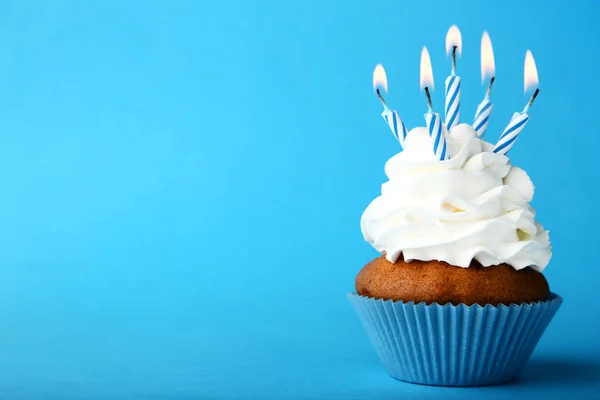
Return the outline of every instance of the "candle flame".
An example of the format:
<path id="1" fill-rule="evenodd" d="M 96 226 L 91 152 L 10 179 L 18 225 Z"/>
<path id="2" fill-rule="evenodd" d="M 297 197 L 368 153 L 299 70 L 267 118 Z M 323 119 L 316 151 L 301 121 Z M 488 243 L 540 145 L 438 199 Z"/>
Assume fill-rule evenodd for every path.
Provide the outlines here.
<path id="1" fill-rule="evenodd" d="M 495 74 L 495 63 L 492 45 L 490 38 L 487 32 L 484 32 L 481 41 L 481 66 L 482 82 L 488 77 L 492 78 Z"/>
<path id="2" fill-rule="evenodd" d="M 536 66 L 535 61 L 532 54 L 530 50 L 527 50 L 525 58 L 524 69 L 524 91 L 526 92 L 530 89 L 537 88 L 539 82 L 537 69 Z"/>
<path id="3" fill-rule="evenodd" d="M 460 31 L 456 25 L 452 25 L 449 29 L 446 36 L 446 49 L 447 55 L 450 55 L 454 46 L 458 47 L 456 51 L 458 56 L 462 55 L 461 54 L 462 48 L 462 39 Z"/>
<path id="4" fill-rule="evenodd" d="M 420 67 L 420 88 L 423 89 L 427 87 L 431 90 L 433 90 L 434 86 L 433 76 L 431 62 L 430 58 L 429 53 L 426 47 L 423 47 L 421 54 Z"/>
<path id="5" fill-rule="evenodd" d="M 388 89 L 387 82 L 387 78 L 386 73 L 384 68 L 381 64 L 377 64 L 373 72 L 373 90 L 381 89 L 387 93 Z"/>

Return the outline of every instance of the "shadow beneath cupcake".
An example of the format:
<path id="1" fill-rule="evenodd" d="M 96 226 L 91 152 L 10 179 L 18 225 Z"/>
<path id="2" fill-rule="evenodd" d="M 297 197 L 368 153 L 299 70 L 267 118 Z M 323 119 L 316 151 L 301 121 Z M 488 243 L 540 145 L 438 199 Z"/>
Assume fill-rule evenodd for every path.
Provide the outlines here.
<path id="1" fill-rule="evenodd" d="M 553 385 L 596 383 L 600 383 L 600 362 L 573 359 L 547 358 L 536 358 L 529 361 L 522 375 L 517 383 L 541 383 L 545 385 Z"/>

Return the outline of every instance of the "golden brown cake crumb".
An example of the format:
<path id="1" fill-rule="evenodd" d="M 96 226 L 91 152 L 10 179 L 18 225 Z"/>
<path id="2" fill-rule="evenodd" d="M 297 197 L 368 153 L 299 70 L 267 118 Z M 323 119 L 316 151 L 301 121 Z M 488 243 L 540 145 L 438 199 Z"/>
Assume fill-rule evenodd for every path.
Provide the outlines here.
<path id="1" fill-rule="evenodd" d="M 390 262 L 382 255 L 368 263 L 359 273 L 356 278 L 356 290 L 358 294 L 376 298 L 419 302 L 444 304 L 449 303 L 470 305 L 475 304 L 508 305 L 548 300 L 550 291 L 548 283 L 542 274 L 530 268 L 526 268 L 518 271 L 506 264 L 484 267 L 474 261 L 469 268 L 462 268 L 438 261 L 416 261 L 406 262 L 400 257 L 395 264 Z"/>

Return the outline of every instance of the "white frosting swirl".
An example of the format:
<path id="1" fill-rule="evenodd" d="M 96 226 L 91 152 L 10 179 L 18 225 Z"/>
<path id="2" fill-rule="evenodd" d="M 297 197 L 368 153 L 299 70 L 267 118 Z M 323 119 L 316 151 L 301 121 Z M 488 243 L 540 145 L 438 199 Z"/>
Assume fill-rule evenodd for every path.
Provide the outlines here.
<path id="1" fill-rule="evenodd" d="M 385 165 L 385 172 L 390 180 L 382 185 L 382 194 L 371 202 L 361 217 L 361 229 L 366 240 L 393 262 L 402 254 L 405 260 L 440 260 L 459 267 L 468 267 L 473 259 L 485 266 L 507 263 L 518 270 L 528 266 L 541 272 L 547 265 L 552 255 L 548 233 L 535 219 L 535 211 L 529 204 L 533 197 L 534 187 L 525 171 L 511 165 L 507 156 L 491 152 L 494 146 L 478 138 L 473 128 L 466 124 L 459 124 L 446 136 L 451 158 L 441 162 L 436 160 L 426 128 L 414 128 L 407 136 L 404 150 L 391 158 Z"/>

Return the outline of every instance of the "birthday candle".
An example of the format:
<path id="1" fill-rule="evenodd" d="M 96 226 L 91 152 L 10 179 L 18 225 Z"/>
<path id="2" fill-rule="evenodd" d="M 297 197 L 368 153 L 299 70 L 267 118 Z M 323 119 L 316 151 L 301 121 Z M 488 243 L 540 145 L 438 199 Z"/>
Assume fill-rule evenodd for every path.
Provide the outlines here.
<path id="1" fill-rule="evenodd" d="M 514 113 L 508 125 L 503 132 L 493 151 L 495 153 L 503 154 L 507 154 L 517 140 L 520 133 L 523 130 L 530 118 L 525 109 L 523 112 L 519 113 L 518 112 Z"/>
<path id="2" fill-rule="evenodd" d="M 405 125 L 401 119 L 397 111 L 390 109 L 383 98 L 379 88 L 380 87 L 387 92 L 387 79 L 385 71 L 382 65 L 378 63 L 373 73 L 373 86 L 384 108 L 384 109 L 381 115 L 388 125 L 394 136 L 403 148 L 408 131 Z"/>
<path id="3" fill-rule="evenodd" d="M 460 31 L 456 26 L 452 26 L 449 30 L 446 37 L 446 50 L 448 54 L 452 53 L 452 71 L 450 76 L 448 76 L 445 82 L 445 124 L 447 129 L 449 130 L 458 125 L 460 117 L 460 93 L 461 79 L 456 72 L 456 52 L 460 55 L 462 46 L 462 40 Z"/>
<path id="4" fill-rule="evenodd" d="M 489 123 L 490 116 L 493 108 L 493 103 L 489 100 L 489 96 L 487 94 L 484 99 L 477 108 L 473 124 L 473 127 L 479 137 L 482 139 Z M 494 82 L 490 80 L 490 87 L 492 82 Z"/>
<path id="5" fill-rule="evenodd" d="M 385 103 L 382 97 L 380 97 L 384 107 L 382 114 L 382 116 L 390 128 L 393 134 L 404 149 L 406 136 L 408 135 L 408 131 L 405 125 L 396 110 L 390 110 Z"/>
<path id="6" fill-rule="evenodd" d="M 484 99 L 477 108 L 473 124 L 473 127 L 479 137 L 483 137 L 488 126 L 493 106 L 492 102 L 490 100 L 490 94 L 495 78 L 495 65 L 493 51 L 491 41 L 487 32 L 484 31 L 481 42 L 481 63 L 482 83 L 486 78 L 487 76 L 491 76 L 488 88 Z"/>
<path id="7" fill-rule="evenodd" d="M 438 160 L 442 161 L 448 158 L 447 150 L 447 146 L 444 133 L 441 119 L 439 113 L 435 113 L 431 108 L 425 115 L 426 122 L 428 131 L 431 138 L 433 142 L 433 150 L 435 155 Z"/>
<path id="8" fill-rule="evenodd" d="M 430 58 L 426 47 L 424 47 L 421 54 L 421 67 L 420 78 L 421 86 L 424 90 L 426 95 L 428 106 L 428 111 L 425 115 L 426 124 L 433 147 L 433 152 L 438 160 L 443 161 L 448 158 L 446 140 L 442 122 L 439 113 L 434 112 L 433 110 L 429 88 L 433 89 L 434 84 Z"/>
<path id="9" fill-rule="evenodd" d="M 536 88 L 534 93 L 521 113 L 514 113 L 508 125 L 503 132 L 493 151 L 493 152 L 501 154 L 507 154 L 518 138 L 520 133 L 524 128 L 530 119 L 528 112 L 535 99 L 539 93 L 539 88 Z M 526 92 L 529 86 L 537 86 L 538 82 L 538 76 L 537 71 L 533 57 L 530 51 L 528 49 L 525 59 L 525 69 L 524 73 L 525 87 Z"/>

